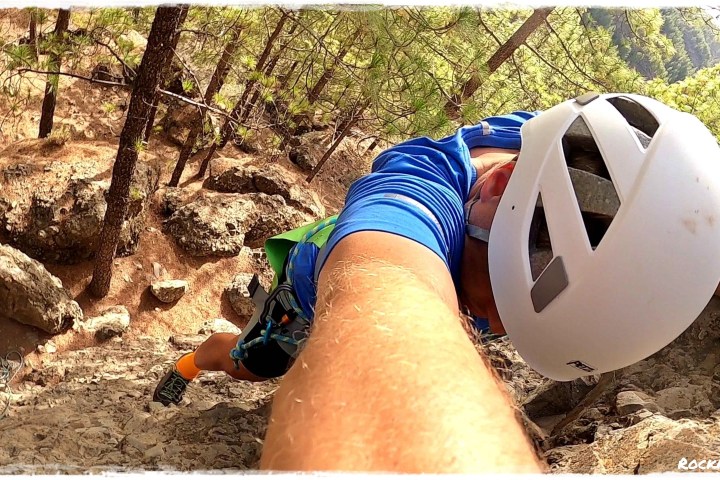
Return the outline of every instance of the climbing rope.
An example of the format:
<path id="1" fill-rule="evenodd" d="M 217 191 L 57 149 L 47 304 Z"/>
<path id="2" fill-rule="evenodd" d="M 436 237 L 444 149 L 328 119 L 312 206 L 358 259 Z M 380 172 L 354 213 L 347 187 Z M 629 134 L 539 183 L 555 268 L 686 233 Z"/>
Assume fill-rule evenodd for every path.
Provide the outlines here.
<path id="1" fill-rule="evenodd" d="M 266 328 L 260 331 L 262 335 L 246 343 L 243 339 L 238 340 L 236 347 L 230 351 L 230 356 L 235 364 L 235 368 L 239 368 L 239 362 L 245 359 L 248 355 L 247 350 L 260 343 L 267 344 L 271 339 L 297 346 L 301 345 L 302 341 L 288 336 L 271 332 L 275 326 L 272 319 L 269 315 L 265 320 L 266 324 Z M 295 244 L 289 253 L 286 274 L 286 284 L 292 288 L 292 275 L 293 277 L 295 259 L 298 253 L 298 249 L 299 245 L 309 242 L 312 237 L 322 230 L 336 223 L 337 216 L 332 216 L 322 221 L 303 235 L 299 242 Z M 312 323 L 295 299 L 294 295 L 288 295 L 286 299 L 291 308 L 294 310 L 298 317 L 307 324 Z"/>
<path id="2" fill-rule="evenodd" d="M 300 345 L 301 341 L 295 340 L 294 338 L 279 334 L 271 333 L 272 325 L 272 320 L 268 319 L 267 326 L 265 329 L 261 330 L 261 336 L 254 339 L 248 342 L 244 342 L 242 339 L 238 341 L 236 347 L 230 351 L 230 355 L 235 364 L 236 368 L 239 368 L 239 362 L 245 359 L 248 355 L 247 350 L 256 345 L 261 343 L 266 344 L 270 339 L 295 345 Z"/>
<path id="3" fill-rule="evenodd" d="M 4 358 L 0 357 L 0 392 L 4 393 L 5 399 L 4 405 L 0 414 L 0 420 L 4 418 L 9 409 L 13 392 L 10 386 L 10 384 L 19 371 L 24 367 L 24 359 L 20 353 L 16 351 L 11 351 Z M 13 355 L 18 358 L 17 367 L 14 367 L 10 360 Z"/>

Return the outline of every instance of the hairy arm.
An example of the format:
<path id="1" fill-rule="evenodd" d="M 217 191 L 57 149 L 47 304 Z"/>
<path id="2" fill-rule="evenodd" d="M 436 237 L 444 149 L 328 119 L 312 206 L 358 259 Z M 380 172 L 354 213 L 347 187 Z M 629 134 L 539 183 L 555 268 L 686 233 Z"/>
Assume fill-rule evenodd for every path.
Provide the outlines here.
<path id="1" fill-rule="evenodd" d="M 346 237 L 334 248 L 319 278 L 315 323 L 308 344 L 282 382 L 276 396 L 261 463 L 263 468 L 282 470 L 346 470 L 420 472 L 540 471 L 539 465 L 525 435 L 516 420 L 508 397 L 474 348 L 460 324 L 452 281 L 443 262 L 428 249 L 404 237 L 378 232 L 359 232 Z"/>

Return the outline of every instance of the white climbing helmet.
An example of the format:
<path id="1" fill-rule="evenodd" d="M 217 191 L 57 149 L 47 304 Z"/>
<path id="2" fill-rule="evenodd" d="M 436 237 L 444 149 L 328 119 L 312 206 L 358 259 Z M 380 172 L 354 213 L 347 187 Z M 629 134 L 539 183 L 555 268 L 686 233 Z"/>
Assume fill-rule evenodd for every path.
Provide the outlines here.
<path id="1" fill-rule="evenodd" d="M 655 100 L 632 94 L 587 94 L 558 105 L 527 121 L 521 129 L 522 149 L 495 216 L 489 237 L 489 273 L 499 315 L 512 342 L 526 362 L 541 374 L 557 380 L 570 380 L 586 375 L 611 371 L 634 363 L 660 350 L 683 332 L 702 313 L 720 280 L 720 147 L 711 133 L 695 116 L 675 110 Z M 537 265 L 534 242 L 541 242 L 543 223 L 546 227 L 547 264 Z M 592 175 L 582 163 L 594 154 L 596 161 Z"/>

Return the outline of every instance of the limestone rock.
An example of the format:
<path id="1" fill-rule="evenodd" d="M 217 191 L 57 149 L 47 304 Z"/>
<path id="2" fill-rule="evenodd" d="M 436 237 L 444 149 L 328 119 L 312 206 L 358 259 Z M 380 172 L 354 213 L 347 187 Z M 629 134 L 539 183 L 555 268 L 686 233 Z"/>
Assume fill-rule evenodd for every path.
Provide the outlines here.
<path id="1" fill-rule="evenodd" d="M 0 245 L 0 316 L 33 326 L 51 334 L 55 334 L 65 331 L 84 318 L 79 306 L 63 287 L 61 281 L 47 271 L 43 265 L 18 250 L 6 245 Z"/>
<path id="2" fill-rule="evenodd" d="M 325 216 L 325 210 L 317 194 L 308 189 L 303 188 L 292 179 L 288 177 L 288 173 L 278 166 L 270 164 L 262 168 L 251 166 L 236 165 L 218 173 L 213 172 L 202 185 L 208 189 L 226 193 L 264 193 L 268 195 L 279 195 L 283 197 L 288 205 L 306 213 L 318 219 Z"/>
<path id="3" fill-rule="evenodd" d="M 188 282 L 183 280 L 165 280 L 152 283 L 150 287 L 151 292 L 159 301 L 166 303 L 173 303 L 177 301 L 186 293 L 188 286 Z"/>
<path id="4" fill-rule="evenodd" d="M 252 298 L 248 289 L 249 284 L 253 277 L 253 275 L 248 273 L 240 273 L 234 277 L 231 283 L 225 290 L 229 301 L 234 311 L 241 317 L 249 317 L 253 314 L 255 307 Z"/>
<path id="5" fill-rule="evenodd" d="M 94 333 L 97 338 L 101 340 L 107 340 L 113 337 L 121 335 L 129 328 L 130 322 L 130 315 L 126 307 L 122 306 L 114 306 L 105 310 L 97 317 L 90 318 L 83 326 L 83 329 Z"/>
<path id="6" fill-rule="evenodd" d="M 206 192 L 190 203 L 177 210 L 164 224 L 165 229 L 177 242 L 180 246 L 193 256 L 236 256 L 247 242 L 251 246 L 259 246 L 269 237 L 312 221 L 312 218 L 287 205 L 281 196 L 258 193 L 244 195 Z"/>

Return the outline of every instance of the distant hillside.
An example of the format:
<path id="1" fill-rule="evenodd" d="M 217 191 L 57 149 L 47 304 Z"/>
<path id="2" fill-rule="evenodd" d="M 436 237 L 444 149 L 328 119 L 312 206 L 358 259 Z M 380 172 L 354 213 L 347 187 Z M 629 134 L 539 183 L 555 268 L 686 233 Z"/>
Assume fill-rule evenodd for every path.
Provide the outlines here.
<path id="1" fill-rule="evenodd" d="M 621 57 L 633 68 L 648 79 L 660 78 L 670 83 L 676 82 L 684 79 L 700 69 L 712 66 L 720 62 L 720 28 L 711 22 L 707 13 L 699 9 L 656 9 L 636 10 L 591 8 L 587 12 L 587 18 L 597 26 L 602 27 L 612 32 L 612 38 L 619 51 Z"/>

